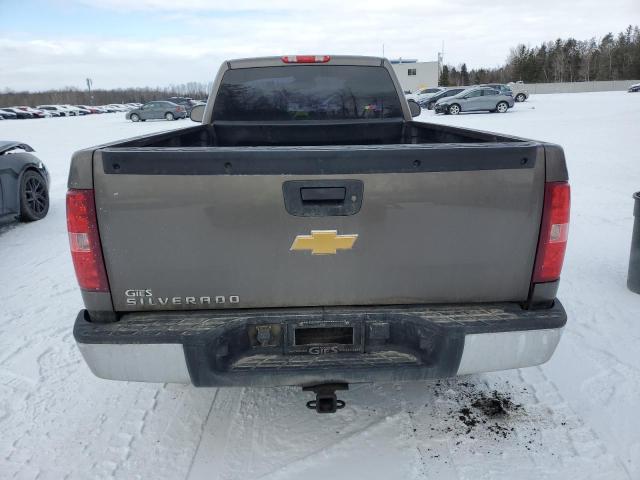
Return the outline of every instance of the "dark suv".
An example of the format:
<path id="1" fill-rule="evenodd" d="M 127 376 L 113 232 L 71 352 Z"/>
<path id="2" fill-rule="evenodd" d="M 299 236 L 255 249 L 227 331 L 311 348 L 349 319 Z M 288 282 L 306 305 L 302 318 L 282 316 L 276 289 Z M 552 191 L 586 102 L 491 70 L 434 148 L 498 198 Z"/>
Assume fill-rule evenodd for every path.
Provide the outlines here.
<path id="1" fill-rule="evenodd" d="M 424 108 L 425 106 L 429 110 L 433 110 L 436 102 L 442 98 L 450 97 L 462 92 L 466 88 L 462 87 L 458 87 L 454 88 L 449 88 L 428 98 L 421 102 L 419 102 L 420 106 Z"/>
<path id="2" fill-rule="evenodd" d="M 176 104 L 184 107 L 188 115 L 190 114 L 191 110 L 197 103 L 196 101 L 188 97 L 171 97 L 167 99 L 167 100 Z"/>
<path id="3" fill-rule="evenodd" d="M 513 97 L 513 92 L 511 88 L 507 85 L 503 84 L 485 84 L 480 86 L 489 87 L 499 91 L 501 94 L 511 96 Z"/>

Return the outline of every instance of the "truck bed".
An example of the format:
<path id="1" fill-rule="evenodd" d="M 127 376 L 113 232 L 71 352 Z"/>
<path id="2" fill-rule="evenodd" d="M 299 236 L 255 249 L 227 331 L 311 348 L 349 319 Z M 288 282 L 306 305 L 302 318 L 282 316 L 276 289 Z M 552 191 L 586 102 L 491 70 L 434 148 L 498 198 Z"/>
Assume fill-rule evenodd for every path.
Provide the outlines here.
<path id="1" fill-rule="evenodd" d="M 133 147 L 182 147 L 251 146 L 255 147 L 270 146 L 378 145 L 463 143 L 510 143 L 522 141 L 518 138 L 492 133 L 419 122 L 404 122 L 393 120 L 385 120 L 373 121 L 369 120 L 365 122 L 350 121 L 336 122 L 275 122 L 271 123 L 233 122 L 215 122 L 211 125 L 200 125 L 180 130 L 138 137 L 121 142 L 109 144 L 110 148 Z"/>

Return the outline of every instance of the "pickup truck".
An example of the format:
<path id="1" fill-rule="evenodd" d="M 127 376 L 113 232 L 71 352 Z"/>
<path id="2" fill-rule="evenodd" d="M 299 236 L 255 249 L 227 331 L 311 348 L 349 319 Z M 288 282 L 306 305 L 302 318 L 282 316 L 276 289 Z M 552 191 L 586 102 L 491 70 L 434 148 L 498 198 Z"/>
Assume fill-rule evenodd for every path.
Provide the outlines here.
<path id="1" fill-rule="evenodd" d="M 386 58 L 322 55 L 242 59 L 223 62 L 205 106 L 194 107 L 190 117 L 199 124 L 184 129 L 134 138 L 75 152 L 71 162 L 67 200 L 67 219 L 72 257 L 85 308 L 77 315 L 73 335 L 88 366 L 99 377 L 116 380 L 190 383 L 198 387 L 299 385 L 317 394 L 307 406 L 329 413 L 344 405 L 335 393 L 353 383 L 421 380 L 532 366 L 546 362 L 554 353 L 567 317 L 556 297 L 567 239 L 569 216 L 569 185 L 563 150 L 558 145 L 485 132 L 414 121 L 420 106 L 407 100 Z"/>

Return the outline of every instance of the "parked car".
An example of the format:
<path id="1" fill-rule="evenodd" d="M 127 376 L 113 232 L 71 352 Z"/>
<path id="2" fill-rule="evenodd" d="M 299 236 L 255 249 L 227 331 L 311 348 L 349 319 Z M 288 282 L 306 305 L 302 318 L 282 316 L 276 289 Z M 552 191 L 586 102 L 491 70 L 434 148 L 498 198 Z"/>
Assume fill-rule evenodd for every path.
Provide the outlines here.
<path id="1" fill-rule="evenodd" d="M 413 381 L 532 366 L 549 361 L 560 339 L 568 316 L 556 296 L 567 239 L 569 216 L 569 188 L 566 164 L 561 146 L 493 133 L 415 121 L 421 110 L 416 102 L 406 101 L 390 61 L 380 57 L 288 56 L 225 61 L 212 85 L 210 108 L 196 106 L 190 115 L 198 124 L 188 129 L 143 136 L 76 152 L 71 159 L 67 198 L 67 219 L 71 254 L 85 306 L 77 315 L 73 335 L 86 362 L 96 376 L 115 380 L 192 383 L 200 387 L 301 385 L 317 397 L 306 405 L 326 414 L 344 406 L 335 396 L 350 383 Z"/>
<path id="2" fill-rule="evenodd" d="M 176 104 L 181 105 L 186 109 L 188 115 L 190 114 L 191 110 L 197 103 L 196 101 L 188 97 L 171 97 L 167 99 L 167 100 Z"/>
<path id="3" fill-rule="evenodd" d="M 75 116 L 80 116 L 88 114 L 89 112 L 83 109 L 81 109 L 75 106 L 67 104 L 63 104 L 59 106 L 63 108 L 64 108 L 73 113 L 71 114 Z"/>
<path id="4" fill-rule="evenodd" d="M 14 113 L 17 117 L 17 119 L 30 119 L 35 118 L 33 114 L 17 108 L 13 107 L 3 107 L 3 111 L 4 110 Z"/>
<path id="5" fill-rule="evenodd" d="M 58 105 L 40 105 L 36 107 L 41 110 L 47 110 L 45 111 L 55 112 L 59 114 L 59 116 L 71 116 L 72 114 L 69 110 Z"/>
<path id="6" fill-rule="evenodd" d="M 631 85 L 629 89 L 628 90 L 629 93 L 638 92 L 640 92 L 640 83 L 632 85 Z"/>
<path id="7" fill-rule="evenodd" d="M 508 95 L 513 97 L 513 90 L 508 85 L 502 84 L 492 83 L 494 84 L 483 84 L 479 86 L 492 88 L 498 91 L 502 94 L 504 95 Z"/>
<path id="8" fill-rule="evenodd" d="M 108 105 L 103 105 L 99 107 L 104 110 L 107 113 L 115 113 L 120 112 L 120 110 Z"/>
<path id="9" fill-rule="evenodd" d="M 405 95 L 407 100 L 414 100 L 419 103 L 424 101 L 436 94 L 447 89 L 444 87 L 434 87 L 430 88 L 426 88 L 418 90 L 409 95 Z"/>
<path id="10" fill-rule="evenodd" d="M 66 113 L 66 116 L 78 116 L 78 112 L 74 109 L 67 107 L 69 106 L 63 105 L 58 105 L 57 107 L 62 110 Z"/>
<path id="11" fill-rule="evenodd" d="M 16 106 L 14 107 L 13 107 L 32 114 L 35 118 L 39 118 L 52 117 L 53 115 L 49 112 L 44 110 L 36 109 L 26 106 Z"/>
<path id="12" fill-rule="evenodd" d="M 98 107 L 83 105 L 76 105 L 76 107 L 86 111 L 90 114 L 95 114 L 104 113 L 104 110 L 103 110 Z"/>
<path id="13" fill-rule="evenodd" d="M 463 87 L 456 87 L 454 88 L 448 88 L 438 93 L 437 93 L 426 99 L 418 102 L 423 108 L 427 108 L 429 110 L 433 110 L 435 105 L 438 100 L 456 95 L 466 89 Z"/>
<path id="14" fill-rule="evenodd" d="M 456 115 L 462 112 L 481 111 L 487 111 L 505 113 L 514 106 L 515 99 L 511 96 L 500 94 L 496 89 L 485 87 L 473 87 L 453 96 L 439 100 L 435 105 L 435 112 Z"/>
<path id="15" fill-rule="evenodd" d="M 3 119 L 12 120 L 17 119 L 17 115 L 15 112 L 3 109 L 0 109 L 0 117 Z"/>
<path id="16" fill-rule="evenodd" d="M 79 115 L 88 115 L 93 113 L 89 108 L 77 106 L 78 105 L 69 105 L 68 107 L 75 109 L 76 109 Z"/>
<path id="17" fill-rule="evenodd" d="M 508 85 L 512 90 L 514 98 L 517 102 L 522 102 L 526 101 L 529 97 L 528 91 L 526 90 L 522 81 L 516 82 L 510 82 Z"/>
<path id="18" fill-rule="evenodd" d="M 25 143 L 13 141 L 0 141 L 0 199 L 0 217 L 5 218 L 9 216 L 17 217 L 22 221 L 34 221 L 45 217 L 49 208 L 49 190 L 50 176 L 43 162 L 33 154 L 33 149 Z"/>
<path id="19" fill-rule="evenodd" d="M 185 107 L 168 101 L 153 101 L 145 104 L 142 107 L 128 111 L 126 115 L 126 118 L 134 122 L 143 121 L 150 119 L 156 119 L 175 120 L 181 118 L 186 118 L 187 114 Z"/>
<path id="20" fill-rule="evenodd" d="M 110 107 L 116 111 L 117 112 L 126 112 L 130 110 L 131 110 L 131 108 L 122 104 L 111 104 L 107 106 Z"/>

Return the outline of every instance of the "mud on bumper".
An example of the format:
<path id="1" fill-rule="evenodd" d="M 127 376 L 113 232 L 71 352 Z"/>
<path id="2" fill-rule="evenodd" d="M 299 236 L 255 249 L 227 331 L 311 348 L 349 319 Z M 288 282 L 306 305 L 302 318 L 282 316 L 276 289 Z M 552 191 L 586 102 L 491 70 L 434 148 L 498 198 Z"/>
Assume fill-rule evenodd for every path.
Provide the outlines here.
<path id="1" fill-rule="evenodd" d="M 546 362 L 554 352 L 566 321 L 566 312 L 557 300 L 552 308 L 541 310 L 523 310 L 518 304 L 508 303 L 455 306 L 425 306 L 343 307 L 295 309 L 138 313 L 125 314 L 117 323 L 92 323 L 86 310 L 79 312 L 74 329 L 74 336 L 87 363 L 96 376 L 107 379 L 154 382 L 192 383 L 197 386 L 246 386 L 305 385 L 330 382 L 350 383 L 416 380 L 532 366 Z"/>

